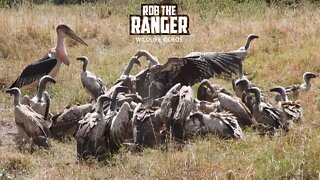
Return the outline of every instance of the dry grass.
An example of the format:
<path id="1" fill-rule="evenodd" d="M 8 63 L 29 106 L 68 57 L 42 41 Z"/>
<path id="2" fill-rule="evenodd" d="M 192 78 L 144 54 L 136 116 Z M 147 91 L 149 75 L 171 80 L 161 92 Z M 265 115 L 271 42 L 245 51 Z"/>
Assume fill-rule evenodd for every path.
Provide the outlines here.
<path id="1" fill-rule="evenodd" d="M 128 36 L 128 14 L 133 13 L 138 14 L 139 4 L 130 2 L 132 6 L 127 7 L 110 4 L 78 6 L 59 6 L 45 5 L 29 7 L 22 7 L 17 10 L 0 9 L 0 84 L 4 83 L 4 87 L 8 87 L 20 72 L 23 67 L 43 55 L 54 46 L 56 37 L 54 27 L 59 23 L 69 24 L 90 46 L 84 47 L 68 40 L 68 51 L 72 61 L 69 67 L 63 66 L 57 78 L 57 84 L 49 88 L 53 101 L 52 112 L 60 112 L 65 105 L 88 101 L 88 96 L 82 88 L 79 80 L 81 64 L 73 60 L 78 56 L 85 55 L 91 59 L 89 69 L 103 79 L 109 86 L 120 75 L 128 60 L 139 49 L 147 49 L 164 62 L 168 56 L 183 56 L 192 51 L 224 51 L 233 50 L 243 45 L 246 34 L 255 33 L 261 37 L 254 42 L 249 55 L 245 62 L 245 70 L 255 76 L 254 83 L 266 91 L 276 85 L 287 85 L 300 82 L 304 71 L 320 72 L 320 53 L 318 49 L 320 42 L 320 13 L 318 8 L 308 5 L 293 10 L 289 9 L 267 8 L 263 5 L 247 3 L 227 9 L 223 12 L 211 11 L 195 11 L 200 8 L 196 3 L 183 4 L 184 9 L 183 13 L 190 16 L 190 36 L 183 36 L 183 43 L 135 43 L 135 36 Z M 320 133 L 319 116 L 320 102 L 319 79 L 313 82 L 312 90 L 300 99 L 304 109 L 305 121 L 301 125 L 294 127 L 288 135 L 281 137 L 261 137 L 249 130 L 242 141 L 222 141 L 210 136 L 205 140 L 196 140 L 185 147 L 183 151 L 172 151 L 165 153 L 155 150 L 147 150 L 140 154 L 132 154 L 125 152 L 115 156 L 108 164 L 101 164 L 93 161 L 83 165 L 76 164 L 76 149 L 74 140 L 66 143 L 53 142 L 53 148 L 47 151 L 36 150 L 33 154 L 19 152 L 10 133 L 15 133 L 12 111 L 12 98 L 0 91 L 0 126 L 7 127 L 6 131 L 0 128 L 0 178 L 9 176 L 21 179 L 105 179 L 109 178 L 126 179 L 154 178 L 165 179 L 201 179 L 226 179 L 234 177 L 238 179 L 251 178 L 256 179 L 265 178 L 269 179 L 278 178 L 319 178 L 320 170 Z M 229 89 L 231 83 L 224 80 L 210 79 Z"/>

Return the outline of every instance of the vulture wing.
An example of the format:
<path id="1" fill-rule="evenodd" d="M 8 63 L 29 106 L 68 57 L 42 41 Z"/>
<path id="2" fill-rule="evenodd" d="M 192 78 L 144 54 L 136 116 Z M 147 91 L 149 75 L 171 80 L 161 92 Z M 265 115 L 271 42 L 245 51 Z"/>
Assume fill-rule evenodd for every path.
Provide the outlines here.
<path id="1" fill-rule="evenodd" d="M 219 93 L 218 95 L 219 101 L 223 109 L 232 113 L 238 118 L 238 122 L 240 126 L 244 127 L 245 126 L 250 126 L 253 124 L 255 124 L 255 122 L 252 117 L 250 110 L 246 107 L 246 105 L 236 98 L 235 98 L 223 93 Z"/>
<path id="2" fill-rule="evenodd" d="M 124 103 L 123 103 L 117 114 L 112 120 L 110 130 L 111 135 L 114 139 L 113 140 L 117 142 L 120 142 L 127 138 L 128 138 L 132 137 L 132 133 L 130 111 L 130 105 L 126 102 Z"/>
<path id="3" fill-rule="evenodd" d="M 151 78 L 157 81 L 161 82 L 166 86 L 165 89 L 167 90 L 176 84 L 181 82 L 181 85 L 189 85 L 191 86 L 198 82 L 202 81 L 201 80 L 210 78 L 215 73 L 215 69 L 211 68 L 207 61 L 206 61 L 200 56 L 193 57 L 189 57 L 179 58 L 175 57 L 173 58 L 169 58 L 166 64 L 153 66 L 151 69 Z"/>
<path id="4" fill-rule="evenodd" d="M 189 54 L 188 53 L 187 57 L 196 56 L 202 56 L 204 60 L 208 62 L 209 63 L 211 68 L 214 69 L 215 73 L 220 74 L 224 72 L 230 74 L 239 72 L 239 66 L 242 62 L 242 60 L 236 52 L 193 52 Z"/>

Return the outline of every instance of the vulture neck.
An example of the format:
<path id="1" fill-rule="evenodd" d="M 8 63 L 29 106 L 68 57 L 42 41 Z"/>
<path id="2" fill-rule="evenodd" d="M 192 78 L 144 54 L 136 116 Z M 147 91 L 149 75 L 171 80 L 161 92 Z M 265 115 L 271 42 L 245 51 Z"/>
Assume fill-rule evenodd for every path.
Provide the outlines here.
<path id="1" fill-rule="evenodd" d="M 239 64 L 239 79 L 243 79 L 244 78 L 243 69 L 243 65 L 241 61 Z"/>
<path id="2" fill-rule="evenodd" d="M 103 117 L 103 105 L 104 101 L 98 101 L 97 104 L 97 113 L 101 114 Z"/>
<path id="3" fill-rule="evenodd" d="M 130 73 L 132 69 L 134 64 L 134 61 L 135 60 L 131 59 L 124 72 L 123 75 L 129 76 Z"/>
<path id="4" fill-rule="evenodd" d="M 45 86 L 46 82 L 41 82 L 39 85 L 38 89 L 37 98 L 38 102 L 41 102 L 42 96 L 44 92 L 45 88 Z"/>
<path id="5" fill-rule="evenodd" d="M 16 93 L 14 96 L 14 106 L 20 106 L 21 105 L 20 102 L 20 97 L 21 93 Z"/>
<path id="6" fill-rule="evenodd" d="M 65 34 L 63 32 L 59 31 L 57 33 L 57 44 L 55 49 L 56 49 L 57 58 L 61 61 L 66 65 L 69 65 L 70 62 L 66 51 L 65 46 L 64 40 Z"/>
<path id="7" fill-rule="evenodd" d="M 51 100 L 49 95 L 46 91 L 44 94 L 44 99 L 46 103 L 45 113 L 44 116 L 45 120 L 47 120 L 49 112 L 50 104 L 51 104 Z"/>
<path id="8" fill-rule="evenodd" d="M 86 72 L 87 71 L 88 61 L 89 60 L 85 59 L 83 61 L 83 72 Z"/>
<path id="9" fill-rule="evenodd" d="M 148 67 L 149 65 L 149 68 L 153 66 L 154 65 L 155 65 L 159 64 L 158 60 L 148 52 L 145 52 L 145 56 L 146 56 L 149 62 Z"/>
<path id="10" fill-rule="evenodd" d="M 311 87 L 310 79 L 307 79 L 305 76 L 303 79 L 304 83 L 302 85 L 303 90 L 304 90 L 308 91 Z"/>
<path id="11" fill-rule="evenodd" d="M 110 111 L 114 111 L 112 112 L 116 111 L 116 99 L 119 92 L 118 93 L 116 89 L 112 95 L 112 99 L 110 105 Z"/>
<path id="12" fill-rule="evenodd" d="M 246 43 L 244 47 L 245 50 L 249 50 L 248 49 L 252 40 L 252 38 L 250 37 L 248 37 Z"/>
<path id="13" fill-rule="evenodd" d="M 257 90 L 258 91 L 255 91 L 254 95 L 255 93 L 256 104 L 259 108 L 260 107 L 261 99 L 261 92 Z"/>
<path id="14" fill-rule="evenodd" d="M 285 102 L 288 102 L 289 101 L 288 98 L 287 94 L 284 94 L 283 98 Z"/>
<path id="15" fill-rule="evenodd" d="M 285 89 L 282 89 L 280 92 L 281 97 L 284 102 L 288 102 L 288 96 Z"/>

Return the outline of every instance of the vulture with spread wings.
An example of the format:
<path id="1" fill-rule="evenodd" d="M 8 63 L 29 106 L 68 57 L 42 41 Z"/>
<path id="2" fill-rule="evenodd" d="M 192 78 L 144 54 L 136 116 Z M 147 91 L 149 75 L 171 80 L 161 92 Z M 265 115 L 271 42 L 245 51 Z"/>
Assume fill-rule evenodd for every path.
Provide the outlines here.
<path id="1" fill-rule="evenodd" d="M 148 69 L 136 76 L 136 82 L 137 87 L 138 94 L 147 94 L 147 97 L 144 97 L 148 105 L 152 105 L 154 99 L 164 96 L 167 91 L 176 84 L 179 83 L 182 85 L 191 86 L 200 81 L 210 78 L 215 74 L 227 73 L 228 74 L 236 73 L 240 62 L 242 61 L 238 57 L 228 54 L 225 56 L 218 56 L 214 58 L 209 61 L 203 58 L 203 56 L 196 56 L 184 57 L 180 58 L 176 57 L 169 58 L 167 62 L 163 65 L 159 64 L 152 66 Z M 140 83 L 141 80 L 145 83 Z"/>

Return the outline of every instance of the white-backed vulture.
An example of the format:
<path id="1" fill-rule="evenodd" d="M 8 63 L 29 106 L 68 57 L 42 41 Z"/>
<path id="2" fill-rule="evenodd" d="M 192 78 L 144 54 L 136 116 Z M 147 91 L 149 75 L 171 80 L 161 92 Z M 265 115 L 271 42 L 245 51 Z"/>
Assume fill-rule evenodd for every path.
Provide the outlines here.
<path id="1" fill-rule="evenodd" d="M 113 150 L 113 143 L 114 143 L 110 137 L 110 126 L 113 118 L 117 115 L 115 110 L 116 108 L 116 98 L 119 92 L 127 91 L 128 89 L 124 87 L 117 87 L 112 95 L 112 99 L 105 95 L 101 95 L 98 99 L 96 104 L 94 107 L 95 111 L 86 115 L 83 119 L 79 121 L 80 126 L 76 134 L 77 144 L 77 155 L 80 161 L 83 159 L 85 160 L 90 156 L 96 157 L 99 161 L 105 159 Z M 111 101 L 109 108 L 105 116 L 104 112 L 104 108 L 103 104 L 107 101 Z"/>
<path id="2" fill-rule="evenodd" d="M 266 102 L 262 102 L 261 99 L 261 94 L 260 89 L 256 87 L 253 87 L 246 90 L 246 93 L 253 93 L 255 97 L 255 101 L 253 105 L 253 109 L 252 111 L 254 119 L 255 117 L 256 122 L 261 124 L 266 127 L 272 131 L 275 129 L 284 129 L 286 132 L 288 129 L 288 125 L 284 120 L 281 114 L 282 113 L 270 104 Z"/>
<path id="3" fill-rule="evenodd" d="M 20 97 L 21 93 L 19 89 L 17 88 L 13 88 L 11 89 L 7 89 L 6 92 L 14 96 L 14 102 L 15 110 L 14 108 L 15 121 L 18 131 L 18 136 L 22 139 L 22 143 L 23 142 L 31 143 L 32 146 L 34 144 L 41 147 L 48 148 L 51 146 L 50 141 L 46 138 L 50 135 L 49 128 L 50 125 L 48 121 L 46 121 L 42 115 L 34 111 L 30 106 L 26 105 L 20 104 Z"/>
<path id="4" fill-rule="evenodd" d="M 138 74 L 136 77 L 136 83 L 137 91 L 145 100 L 148 105 L 152 105 L 154 99 L 164 96 L 167 91 L 173 86 L 178 83 L 181 83 L 181 85 L 191 86 L 200 81 L 211 77 L 215 74 L 228 73 L 236 73 L 238 70 L 239 64 L 241 60 L 235 55 L 231 54 L 227 54 L 222 57 L 220 55 L 216 57 L 209 60 L 205 59 L 201 56 L 192 56 L 184 57 L 180 58 L 176 57 L 169 58 L 167 62 L 163 65 L 159 64 L 154 65 Z M 148 59 L 153 59 L 153 56 L 148 52 Z"/>
<path id="5" fill-rule="evenodd" d="M 309 91 L 311 87 L 311 81 L 310 83 L 311 79 L 318 77 L 317 76 L 317 75 L 311 72 L 305 72 L 303 75 L 303 83 L 301 84 L 293 85 L 285 88 L 287 93 L 292 93 L 295 98 L 299 98 L 298 97 L 301 91 Z"/>
<path id="6" fill-rule="evenodd" d="M 132 120 L 133 132 L 133 139 L 134 145 L 140 148 L 146 147 L 153 148 L 161 147 L 166 143 L 163 137 L 163 134 L 161 134 L 161 130 L 163 130 L 164 123 L 163 119 L 160 118 L 160 113 L 161 109 L 157 109 L 157 110 L 150 107 L 145 108 L 141 106 L 143 104 L 139 103 L 135 108 L 133 114 Z"/>
<path id="7" fill-rule="evenodd" d="M 89 61 L 87 57 L 85 56 L 81 56 L 76 59 L 83 62 L 83 70 L 81 73 L 81 81 L 83 86 L 88 93 L 94 101 L 96 101 L 98 97 L 104 94 L 105 94 L 106 90 L 105 83 L 104 85 L 103 81 L 94 74 L 91 72 L 87 70 L 88 63 Z"/>
<path id="8" fill-rule="evenodd" d="M 217 100 L 218 96 L 219 93 L 222 92 L 231 96 L 232 95 L 227 89 L 221 88 L 216 84 L 210 84 L 209 80 L 207 79 L 205 79 L 200 82 L 197 93 L 197 97 L 200 101 L 204 101 L 213 102 Z"/>
<path id="9" fill-rule="evenodd" d="M 194 135 L 203 135 L 212 134 L 216 135 L 221 138 L 225 139 L 230 138 L 234 138 L 239 139 L 243 137 L 244 136 L 241 128 L 238 123 L 237 119 L 233 114 L 226 111 L 222 111 L 224 112 L 212 112 L 209 114 L 205 114 L 198 112 L 190 115 L 187 120 L 184 127 L 185 131 L 185 136 L 187 137 L 191 137 Z"/>
<path id="10" fill-rule="evenodd" d="M 45 117 L 45 119 L 49 119 L 49 110 L 51 101 L 49 93 L 46 91 L 45 91 L 47 83 L 50 82 L 54 84 L 57 82 L 52 78 L 50 76 L 46 75 L 47 76 L 44 76 L 40 79 L 36 96 L 30 99 L 29 96 L 26 95 L 23 97 L 22 104 L 24 104 L 28 105 L 34 110 Z"/>
<path id="11" fill-rule="evenodd" d="M 270 89 L 270 92 L 274 92 L 279 93 L 280 97 L 281 97 L 280 101 L 277 102 L 277 106 L 278 108 L 282 113 L 285 120 L 290 121 L 297 122 L 301 122 L 302 118 L 302 110 L 301 106 L 298 102 L 294 101 L 289 101 L 288 98 L 285 88 L 281 86 L 277 86 L 277 87 Z"/>
<path id="12" fill-rule="evenodd" d="M 255 120 L 253 118 L 251 112 L 245 104 L 239 98 L 230 96 L 227 94 L 223 93 L 219 93 L 218 95 L 218 99 L 220 103 L 220 105 L 224 110 L 232 113 L 237 119 L 238 123 L 242 128 L 246 126 L 250 126 L 256 124 Z"/>
<path id="13" fill-rule="evenodd" d="M 105 95 L 101 95 L 97 100 L 97 105 L 95 111 L 91 113 L 86 114 L 86 116 L 81 120 L 79 122 L 80 125 L 77 134 L 76 132 L 77 146 L 77 155 L 80 161 L 83 159 L 87 159 L 90 155 L 95 157 L 99 160 L 104 160 L 107 152 L 106 145 L 106 136 L 105 138 L 106 130 L 106 126 L 107 122 L 105 120 L 105 116 L 103 112 L 103 103 L 106 101 L 112 101 L 109 97 Z"/>
<path id="14" fill-rule="evenodd" d="M 213 63 L 219 66 L 220 70 L 220 72 L 230 72 L 228 73 L 234 72 L 232 73 L 240 72 L 240 77 L 242 77 L 243 76 L 242 71 L 242 62 L 245 58 L 249 47 L 252 40 L 257 38 L 259 37 L 253 34 L 251 34 L 247 36 L 247 37 L 245 46 L 241 47 L 238 49 L 233 51 L 227 52 L 193 52 L 189 53 L 186 57 L 191 56 L 201 56 L 210 63 Z M 231 63 L 229 62 L 235 59 L 240 59 L 240 62 L 237 64 Z M 228 60 L 223 62 L 225 63 L 219 63 L 219 61 L 215 61 L 218 59 L 225 60 Z"/>
<path id="15" fill-rule="evenodd" d="M 117 87 L 122 86 L 129 88 L 129 90 L 133 93 L 137 92 L 136 91 L 136 87 L 135 87 L 133 82 L 131 82 L 135 80 L 135 77 L 130 76 L 130 73 L 132 69 L 134 64 L 136 64 L 139 66 L 141 66 L 141 64 L 137 57 L 135 56 L 133 56 L 130 60 L 123 73 L 120 77 L 121 78 L 117 79 L 113 86 L 106 91 L 106 94 L 109 96 L 111 96 L 113 92 Z"/>
<path id="16" fill-rule="evenodd" d="M 60 113 L 56 115 L 51 118 L 52 122 L 52 124 L 50 128 L 51 136 L 55 139 L 61 140 L 66 137 L 74 137 L 77 132 L 78 129 L 80 124 L 78 123 L 85 115 L 93 110 L 93 105 L 90 103 L 82 105 L 76 105 L 69 107 L 65 109 Z"/>

